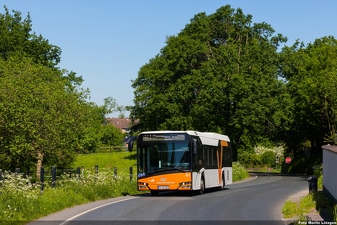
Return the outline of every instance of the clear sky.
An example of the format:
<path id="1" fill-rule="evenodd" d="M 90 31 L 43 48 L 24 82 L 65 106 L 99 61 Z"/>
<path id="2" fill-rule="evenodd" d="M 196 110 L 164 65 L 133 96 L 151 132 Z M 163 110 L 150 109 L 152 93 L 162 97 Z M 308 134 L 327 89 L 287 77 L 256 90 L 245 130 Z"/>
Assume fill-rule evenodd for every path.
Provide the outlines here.
<path id="1" fill-rule="evenodd" d="M 241 8 L 244 14 L 252 14 L 254 23 L 266 22 L 271 25 L 276 32 L 288 37 L 287 46 L 291 45 L 298 39 L 306 44 L 324 36 L 332 35 L 337 39 L 337 0 L 316 1 L 312 0 L 187 0 L 101 0 L 94 1 L 79 0 L 0 0 L 1 4 L 0 13 L 4 13 L 4 4 L 11 10 L 17 10 L 21 12 L 24 19 L 30 13 L 34 32 L 40 34 L 52 44 L 60 47 L 62 51 L 60 67 L 75 72 L 84 79 L 83 87 L 89 88 L 92 101 L 99 105 L 103 105 L 103 99 L 110 96 L 116 99 L 118 105 L 133 105 L 134 91 L 130 82 L 137 77 L 140 67 L 147 63 L 151 58 L 155 57 L 165 45 L 166 36 L 177 35 L 196 13 L 205 12 L 210 15 L 223 5 L 230 4 L 234 9 Z M 110 116 L 118 116 L 117 112 Z M 129 112 L 124 112 L 127 117 Z"/>

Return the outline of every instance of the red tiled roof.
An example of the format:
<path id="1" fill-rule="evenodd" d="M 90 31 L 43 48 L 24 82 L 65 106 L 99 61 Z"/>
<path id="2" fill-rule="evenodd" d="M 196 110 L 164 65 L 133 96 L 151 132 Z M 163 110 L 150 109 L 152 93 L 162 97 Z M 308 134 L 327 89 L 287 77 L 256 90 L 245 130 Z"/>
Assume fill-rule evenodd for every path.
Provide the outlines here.
<path id="1" fill-rule="evenodd" d="M 106 118 L 106 122 L 107 124 L 111 124 L 115 126 L 116 127 L 121 130 L 124 129 L 129 129 L 131 126 L 131 120 L 128 118 Z"/>

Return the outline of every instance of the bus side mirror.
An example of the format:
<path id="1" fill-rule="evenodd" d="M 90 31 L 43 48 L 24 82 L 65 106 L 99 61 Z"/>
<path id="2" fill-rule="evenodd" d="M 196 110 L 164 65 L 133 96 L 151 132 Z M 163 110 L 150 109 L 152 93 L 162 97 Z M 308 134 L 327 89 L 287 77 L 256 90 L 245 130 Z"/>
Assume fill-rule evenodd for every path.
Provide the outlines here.
<path id="1" fill-rule="evenodd" d="M 134 139 L 135 141 L 136 137 L 131 137 L 128 142 L 127 145 L 128 151 L 131 152 L 132 152 L 134 143 Z"/>
<path id="2" fill-rule="evenodd" d="M 197 140 L 193 139 L 192 149 L 193 151 L 193 155 L 196 155 L 197 153 Z"/>

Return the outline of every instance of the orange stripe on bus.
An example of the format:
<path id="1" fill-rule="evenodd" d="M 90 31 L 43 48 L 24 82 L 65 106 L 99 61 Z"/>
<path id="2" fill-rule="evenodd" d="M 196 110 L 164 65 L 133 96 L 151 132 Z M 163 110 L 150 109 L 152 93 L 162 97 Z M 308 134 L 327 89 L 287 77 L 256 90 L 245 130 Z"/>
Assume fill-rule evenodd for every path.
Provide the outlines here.
<path id="1" fill-rule="evenodd" d="M 221 140 L 219 141 L 220 143 L 220 150 L 219 148 L 217 152 L 218 166 L 218 176 L 219 184 L 222 184 L 223 180 L 222 182 L 222 165 L 223 151 L 223 147 L 227 147 L 228 145 L 229 144 L 225 141 Z M 219 154 L 220 152 L 220 156 Z"/>

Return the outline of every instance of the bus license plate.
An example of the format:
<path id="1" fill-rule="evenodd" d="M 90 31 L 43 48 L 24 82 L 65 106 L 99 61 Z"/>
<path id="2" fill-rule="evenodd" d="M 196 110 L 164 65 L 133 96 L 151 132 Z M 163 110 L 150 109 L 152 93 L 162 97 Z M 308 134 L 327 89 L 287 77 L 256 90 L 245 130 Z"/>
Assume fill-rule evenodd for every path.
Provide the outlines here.
<path id="1" fill-rule="evenodd" d="M 169 189 L 169 186 L 158 186 L 158 189 Z"/>

